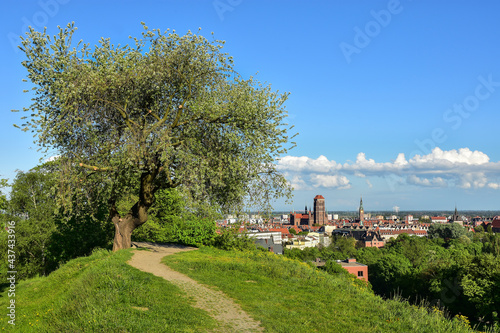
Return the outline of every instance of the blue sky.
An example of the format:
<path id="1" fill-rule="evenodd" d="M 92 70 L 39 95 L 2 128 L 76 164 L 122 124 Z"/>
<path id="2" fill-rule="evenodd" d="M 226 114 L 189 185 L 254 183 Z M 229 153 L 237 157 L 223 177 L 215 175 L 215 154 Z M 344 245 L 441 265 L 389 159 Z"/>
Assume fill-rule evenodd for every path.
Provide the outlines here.
<path id="1" fill-rule="evenodd" d="M 150 28 L 174 29 L 179 33 L 201 29 L 201 35 L 209 36 L 212 31 L 216 38 L 226 41 L 225 51 L 234 57 L 236 68 L 244 77 L 255 75 L 261 81 L 270 83 L 276 91 L 291 92 L 287 104 L 289 123 L 295 125 L 297 147 L 276 163 L 295 187 L 293 204 L 276 203 L 276 209 L 298 210 L 311 203 L 316 194 L 324 195 L 328 210 L 356 210 L 362 194 L 366 210 L 390 210 L 396 205 L 402 210 L 431 210 L 472 209 L 496 210 L 500 208 L 500 153 L 497 129 L 500 117 L 500 3 L 493 1 L 426 1 L 422 0 L 380 1 L 258 1 L 254 0 L 144 1 L 43 0 L 39 1 L 4 0 L 1 4 L 0 63 L 2 67 L 0 108 L 2 120 L 0 126 L 1 150 L 0 177 L 14 179 L 16 170 L 27 170 L 39 163 L 41 156 L 32 142 L 33 138 L 13 127 L 21 115 L 9 111 L 29 105 L 29 98 L 21 81 L 27 75 L 21 64 L 24 56 L 14 46 L 30 24 L 40 31 L 45 25 L 50 34 L 73 20 L 78 28 L 77 38 L 94 44 L 102 37 L 110 37 L 113 43 L 128 43 L 128 36 L 138 36 L 142 30 L 140 22 L 144 21 Z"/>

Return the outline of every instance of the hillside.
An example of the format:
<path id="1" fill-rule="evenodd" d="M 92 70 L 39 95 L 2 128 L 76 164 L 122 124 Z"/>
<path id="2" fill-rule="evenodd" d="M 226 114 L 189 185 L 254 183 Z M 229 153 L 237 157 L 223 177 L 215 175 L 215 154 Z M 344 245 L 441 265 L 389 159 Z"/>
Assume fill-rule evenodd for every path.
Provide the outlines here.
<path id="1" fill-rule="evenodd" d="M 446 320 L 438 309 L 429 311 L 397 301 L 384 301 L 365 288 L 361 287 L 348 278 L 331 276 L 305 264 L 263 252 L 228 252 L 206 247 L 199 250 L 176 254 L 163 259 L 169 266 L 231 297 L 268 332 L 471 332 L 466 323 L 460 320 Z M 218 322 L 209 316 L 208 312 L 195 308 L 193 298 L 187 297 L 181 289 L 161 278 L 134 268 L 126 263 L 132 256 L 132 250 L 125 250 L 114 253 L 100 250 L 89 256 L 71 261 L 47 277 L 31 279 L 20 283 L 16 289 L 16 325 L 14 331 L 21 332 L 219 332 L 223 330 Z M 6 309 L 9 300 L 5 289 L 0 295 L 0 307 Z M 11 332 L 13 328 L 7 323 L 8 317 L 3 315 L 0 321 L 0 327 Z"/>

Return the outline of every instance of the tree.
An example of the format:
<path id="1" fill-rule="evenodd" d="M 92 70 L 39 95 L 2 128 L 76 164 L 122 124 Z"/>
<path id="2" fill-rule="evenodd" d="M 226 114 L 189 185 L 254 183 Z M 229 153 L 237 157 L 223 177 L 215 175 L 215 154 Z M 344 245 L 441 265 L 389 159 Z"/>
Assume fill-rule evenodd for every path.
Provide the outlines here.
<path id="1" fill-rule="evenodd" d="M 401 254 L 397 254 L 389 253 L 379 258 L 374 264 L 369 266 L 370 274 L 370 281 L 372 284 L 374 291 L 381 295 L 388 297 L 393 293 L 400 291 L 404 293 L 406 291 L 406 296 L 412 293 L 408 290 L 412 284 L 413 278 L 413 268 L 409 260 Z"/>
<path id="2" fill-rule="evenodd" d="M 0 211 L 4 211 L 6 209 L 7 205 L 7 198 L 5 194 L 1 191 L 0 192 Z M 8 180 L 6 179 L 0 179 L 0 189 L 1 189 L 8 186 Z"/>
<path id="3" fill-rule="evenodd" d="M 10 220 L 15 221 L 16 249 L 16 269 L 20 279 L 47 274 L 51 263 L 49 247 L 55 229 L 54 212 L 55 208 L 53 188 L 57 179 L 53 172 L 55 166 L 53 161 L 34 168 L 27 172 L 19 171 L 13 181 L 10 196 L 7 207 L 7 214 Z M 6 241 L 2 246 L 2 254 L 6 256 L 7 250 L 3 251 L 3 247 L 7 245 Z"/>
<path id="4" fill-rule="evenodd" d="M 457 223 L 445 224 L 439 224 L 433 223 L 429 228 L 428 232 L 429 238 L 433 238 L 454 239 L 458 238 L 461 236 L 467 234 L 467 230 L 464 227 Z"/>
<path id="5" fill-rule="evenodd" d="M 40 148 L 56 150 L 60 157 L 64 177 L 59 190 L 59 203 L 68 217 L 83 211 L 93 211 L 95 202 L 106 201 L 110 220 L 115 225 L 114 250 L 130 247 L 131 233 L 147 221 L 149 210 L 159 189 L 177 188 L 189 201 L 201 207 L 217 207 L 218 212 L 236 210 L 244 205 L 267 206 L 275 198 L 290 195 L 291 189 L 282 174 L 277 171 L 274 161 L 294 145 L 289 141 L 284 104 L 288 95 L 275 92 L 251 78 L 244 81 L 234 70 L 232 58 L 222 52 L 223 42 L 206 38 L 190 32 L 183 36 L 148 28 L 145 24 L 141 38 L 134 38 L 134 46 L 115 46 L 106 38 L 92 49 L 88 44 L 71 45 L 76 29 L 72 23 L 51 38 L 46 32 L 38 32 L 30 28 L 20 47 L 28 59 L 23 62 L 34 90 L 33 104 L 24 110 L 30 114 L 21 129 L 34 131 Z M 133 192 L 137 199 L 124 215 L 119 212 L 117 203 Z"/>

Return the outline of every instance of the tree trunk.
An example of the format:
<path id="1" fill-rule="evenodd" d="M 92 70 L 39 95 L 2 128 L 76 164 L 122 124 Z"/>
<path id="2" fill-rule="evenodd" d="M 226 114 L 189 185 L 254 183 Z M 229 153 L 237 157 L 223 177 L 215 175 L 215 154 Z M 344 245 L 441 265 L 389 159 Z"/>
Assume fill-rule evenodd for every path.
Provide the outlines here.
<path id="1" fill-rule="evenodd" d="M 148 218 L 148 210 L 153 203 L 155 190 L 153 184 L 155 178 L 158 172 L 156 171 L 152 173 L 148 172 L 141 175 L 141 181 L 139 195 L 139 200 L 130 210 L 128 214 L 123 217 L 121 217 L 116 208 L 115 202 L 113 200 L 111 207 L 110 216 L 115 228 L 115 235 L 113 245 L 113 252 L 122 249 L 127 249 L 131 247 L 131 234 L 135 229 L 146 222 Z"/>
<path id="2" fill-rule="evenodd" d="M 127 249 L 131 247 L 131 235 L 136 226 L 134 222 L 134 218 L 128 215 L 123 219 L 118 217 L 118 221 L 115 221 L 115 218 L 113 218 L 113 222 L 115 227 L 115 233 L 113 245 L 113 252 L 122 249 Z"/>

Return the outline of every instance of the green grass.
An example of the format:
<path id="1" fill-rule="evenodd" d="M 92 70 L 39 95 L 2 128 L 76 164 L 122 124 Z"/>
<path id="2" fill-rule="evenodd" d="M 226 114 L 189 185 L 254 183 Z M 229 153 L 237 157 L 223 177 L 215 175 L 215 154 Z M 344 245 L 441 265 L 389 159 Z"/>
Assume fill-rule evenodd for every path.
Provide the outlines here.
<path id="1" fill-rule="evenodd" d="M 375 295 L 368 289 L 353 282 L 354 278 L 332 276 L 300 262 L 263 252 L 228 252 L 206 247 L 196 251 L 186 252 L 163 258 L 168 265 L 213 288 L 221 290 L 238 302 L 252 317 L 260 321 L 266 332 L 285 332 L 289 333 L 314 332 L 471 332 L 464 320 L 447 320 L 439 309 L 429 310 L 393 300 L 385 301 Z M 0 331 L 33 332 L 216 332 L 219 326 L 206 312 L 192 307 L 193 303 L 180 289 L 160 278 L 133 268 L 126 263 L 131 258 L 131 250 L 113 253 L 101 249 L 88 257 L 84 257 L 71 261 L 47 277 L 31 279 L 19 283 L 16 288 L 16 327 L 7 324 L 7 307 L 9 300 L 6 289 L 0 293 L 0 308 L 5 310 L 0 317 Z"/>
<path id="2" fill-rule="evenodd" d="M 422 307 L 411 306 L 407 303 L 394 300 L 386 301 L 375 295 L 367 288 L 352 282 L 354 277 L 333 276 L 302 263 L 265 252 L 230 252 L 206 248 L 163 258 L 163 263 L 207 285 L 214 286 L 234 299 L 254 318 L 261 321 L 267 332 L 412 332 L 468 332 L 472 331 L 463 319 L 448 320 L 439 309 L 428 310 Z"/>
<path id="3" fill-rule="evenodd" d="M 217 323 L 203 311 L 192 307 L 179 288 L 152 274 L 142 272 L 126 264 L 132 254 L 128 250 L 115 253 L 101 250 L 88 257 L 79 258 L 71 261 L 47 277 L 31 279 L 20 283 L 16 289 L 16 323 L 15 328 L 6 322 L 10 319 L 6 316 L 8 300 L 7 290 L 1 293 L 0 306 L 5 312 L 0 318 L 0 331 L 37 332 L 205 332 L 216 327 Z"/>

